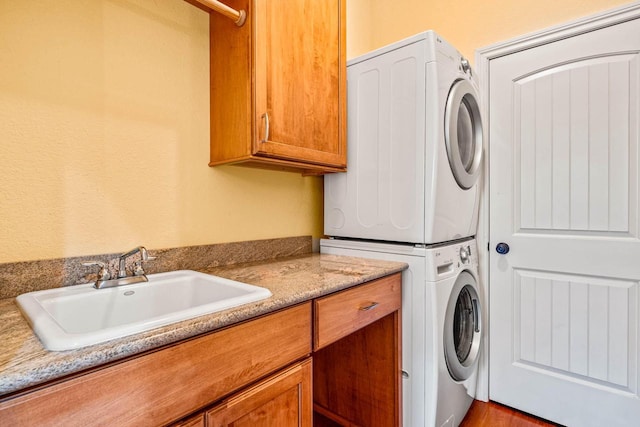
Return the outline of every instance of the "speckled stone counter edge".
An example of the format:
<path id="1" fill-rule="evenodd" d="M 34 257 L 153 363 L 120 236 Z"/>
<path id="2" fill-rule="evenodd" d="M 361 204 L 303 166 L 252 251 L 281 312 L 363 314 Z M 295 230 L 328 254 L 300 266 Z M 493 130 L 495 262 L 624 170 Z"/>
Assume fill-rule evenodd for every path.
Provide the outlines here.
<path id="1" fill-rule="evenodd" d="M 273 259 L 304 254 L 312 252 L 312 238 L 308 236 L 292 237 L 195 246 L 160 249 L 148 248 L 150 256 L 155 256 L 155 260 L 145 263 L 145 271 L 149 274 L 186 269 L 202 271 L 217 267 L 241 263 Z M 0 263 L 0 299 L 15 297 L 23 293 L 65 286 L 88 283 L 96 280 L 96 269 L 82 266 L 82 261 L 97 260 L 108 264 L 113 277 L 115 277 L 119 253 L 115 254 L 103 254 L 66 258 L 8 263 Z M 132 257 L 128 260 L 130 265 L 138 257 Z"/>
<path id="2" fill-rule="evenodd" d="M 125 337 L 89 347 L 62 352 L 50 352 L 44 349 L 16 306 L 13 298 L 0 300 L 0 340 L 3 344 L 3 349 L 0 353 L 0 396 L 8 394 L 49 381 L 186 339 L 306 301 L 403 270 L 408 266 L 403 263 L 310 253 L 286 258 L 204 269 L 200 271 L 268 288 L 273 293 L 272 297 L 262 301 L 172 324 L 143 333 Z"/>

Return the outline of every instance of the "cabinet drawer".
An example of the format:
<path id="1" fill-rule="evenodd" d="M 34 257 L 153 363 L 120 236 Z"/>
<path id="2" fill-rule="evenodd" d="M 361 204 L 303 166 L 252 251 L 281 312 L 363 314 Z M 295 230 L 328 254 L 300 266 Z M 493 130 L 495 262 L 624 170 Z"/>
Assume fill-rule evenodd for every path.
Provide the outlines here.
<path id="1" fill-rule="evenodd" d="M 375 321 L 401 308 L 401 274 L 397 273 L 351 289 L 318 299 L 314 301 L 314 349 L 318 349 L 330 344 Z"/>
<path id="2" fill-rule="evenodd" d="M 309 354 L 311 350 L 311 303 L 306 303 L 197 338 L 115 364 L 5 401 L 0 403 L 0 425 L 73 426 L 94 425 L 98 419 L 100 424 L 122 426 L 165 425 L 213 402 L 268 374 Z"/>

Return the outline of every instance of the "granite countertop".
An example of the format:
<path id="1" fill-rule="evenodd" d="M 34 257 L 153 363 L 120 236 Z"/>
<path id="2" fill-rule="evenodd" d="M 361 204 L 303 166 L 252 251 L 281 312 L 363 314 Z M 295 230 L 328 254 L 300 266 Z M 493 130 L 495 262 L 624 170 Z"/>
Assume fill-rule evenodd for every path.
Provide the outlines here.
<path id="1" fill-rule="evenodd" d="M 407 267 L 404 263 L 319 254 L 308 254 L 276 260 L 239 264 L 205 270 L 203 272 L 267 288 L 273 293 L 272 297 L 258 302 L 180 322 L 146 332 L 75 350 L 59 352 L 51 352 L 44 349 L 17 307 L 14 298 L 0 299 L 0 340 L 2 347 L 0 354 L 0 396 L 84 370 L 205 333 L 239 322 L 403 270 Z"/>

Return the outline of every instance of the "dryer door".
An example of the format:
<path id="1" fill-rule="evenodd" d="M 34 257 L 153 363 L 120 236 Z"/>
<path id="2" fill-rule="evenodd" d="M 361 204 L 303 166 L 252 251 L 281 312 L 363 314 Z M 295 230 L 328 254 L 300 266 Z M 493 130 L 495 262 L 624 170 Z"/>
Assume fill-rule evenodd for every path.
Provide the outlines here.
<path id="1" fill-rule="evenodd" d="M 468 80 L 462 79 L 454 83 L 448 95 L 445 112 L 445 140 L 449 163 L 455 179 L 460 187 L 464 189 L 470 189 L 477 181 L 481 170 L 480 166 L 482 158 L 483 144 L 483 129 L 478 96 L 474 87 Z"/>
<path id="2" fill-rule="evenodd" d="M 481 313 L 480 300 L 476 288 L 476 279 L 467 271 L 462 271 L 458 277 L 453 287 L 448 303 L 444 325 L 444 350 L 447 367 L 452 378 L 457 381 L 463 381 L 467 379 L 473 374 L 480 351 L 481 329 Z"/>

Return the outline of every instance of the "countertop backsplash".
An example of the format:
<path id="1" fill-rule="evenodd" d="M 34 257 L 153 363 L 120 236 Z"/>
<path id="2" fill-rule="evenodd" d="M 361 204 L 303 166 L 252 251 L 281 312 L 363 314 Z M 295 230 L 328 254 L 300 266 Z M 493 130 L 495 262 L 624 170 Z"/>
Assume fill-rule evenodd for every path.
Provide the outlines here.
<path id="1" fill-rule="evenodd" d="M 149 274 L 186 269 L 199 271 L 241 263 L 267 260 L 311 253 L 313 245 L 311 236 L 292 237 L 217 244 L 158 249 L 147 248 L 149 255 L 156 258 L 144 264 L 145 273 Z M 86 267 L 81 264 L 92 259 L 109 264 L 110 273 L 115 274 L 119 253 L 64 258 L 7 263 L 0 263 L 0 299 L 11 298 L 27 292 L 88 283 L 96 280 L 96 267 Z M 127 261 L 127 268 L 140 257 L 132 256 Z M 123 247 L 123 252 L 130 249 Z"/>

